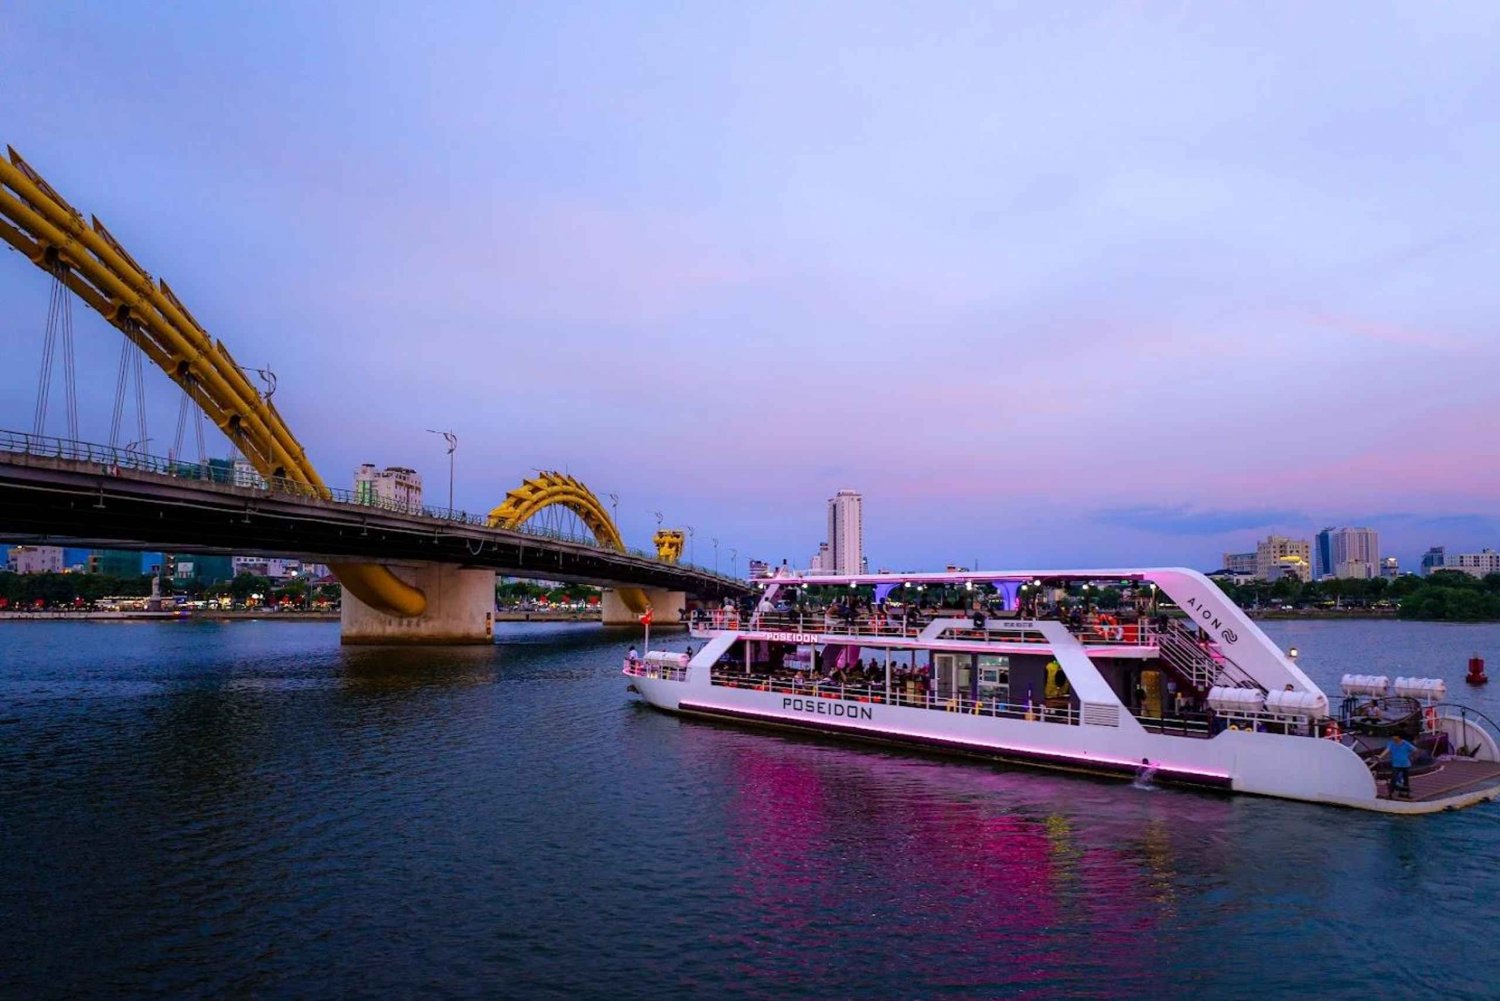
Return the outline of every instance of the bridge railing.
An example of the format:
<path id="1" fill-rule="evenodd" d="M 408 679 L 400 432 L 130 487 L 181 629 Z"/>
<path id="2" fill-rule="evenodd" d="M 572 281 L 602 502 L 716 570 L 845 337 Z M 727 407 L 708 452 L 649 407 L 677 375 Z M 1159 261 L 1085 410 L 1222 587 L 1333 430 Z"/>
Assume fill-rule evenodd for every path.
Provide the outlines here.
<path id="1" fill-rule="evenodd" d="M 265 477 L 242 463 L 238 466 L 230 460 L 218 460 L 204 463 L 154 455 L 135 449 L 134 444 L 122 447 L 0 429 L 0 452 L 98 465 L 104 475 L 117 475 L 122 471 L 152 474 L 179 480 L 192 480 L 392 512 L 476 527 L 490 527 L 487 516 L 450 508 L 405 505 L 347 489 L 328 487 L 320 488 L 287 478 Z M 590 535 L 525 525 L 510 529 L 533 537 L 587 546 L 609 552 L 621 551 L 600 544 Z M 660 563 L 656 554 L 639 549 L 627 549 L 624 554 Z M 687 563 L 671 564 L 706 575 L 721 576 L 715 572 Z"/>

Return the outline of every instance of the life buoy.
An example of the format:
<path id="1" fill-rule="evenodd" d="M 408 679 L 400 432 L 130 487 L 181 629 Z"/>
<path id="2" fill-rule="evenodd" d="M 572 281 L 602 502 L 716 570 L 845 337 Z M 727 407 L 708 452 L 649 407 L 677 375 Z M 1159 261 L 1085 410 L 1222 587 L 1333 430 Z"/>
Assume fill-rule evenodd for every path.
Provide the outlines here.
<path id="1" fill-rule="evenodd" d="M 1109 627 L 1106 631 L 1107 638 L 1116 641 L 1122 640 L 1124 636 L 1124 631 L 1122 626 L 1116 624 Z"/>
<path id="2" fill-rule="evenodd" d="M 1425 729 L 1429 732 L 1435 732 L 1438 728 L 1438 719 L 1435 707 L 1429 706 L 1424 711 L 1424 717 Z"/>

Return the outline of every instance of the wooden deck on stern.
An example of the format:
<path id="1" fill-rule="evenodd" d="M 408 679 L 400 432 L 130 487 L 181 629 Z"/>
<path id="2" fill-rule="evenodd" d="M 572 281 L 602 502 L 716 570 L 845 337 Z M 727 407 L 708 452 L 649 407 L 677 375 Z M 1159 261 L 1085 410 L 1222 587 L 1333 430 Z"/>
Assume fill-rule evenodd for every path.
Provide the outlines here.
<path id="1" fill-rule="evenodd" d="M 1500 786 L 1500 763 L 1484 761 L 1460 760 L 1456 759 L 1442 762 L 1437 770 L 1425 774 L 1411 776 L 1410 783 L 1413 802 L 1437 800 L 1472 792 L 1476 792 L 1488 786 Z M 1386 784 L 1382 780 L 1382 794 Z"/>

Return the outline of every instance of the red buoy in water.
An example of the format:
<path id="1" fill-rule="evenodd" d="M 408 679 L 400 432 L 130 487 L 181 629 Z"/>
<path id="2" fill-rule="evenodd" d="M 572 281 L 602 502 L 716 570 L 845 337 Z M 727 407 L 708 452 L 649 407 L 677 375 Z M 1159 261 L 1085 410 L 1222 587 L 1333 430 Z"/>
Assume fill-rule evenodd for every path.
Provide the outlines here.
<path id="1" fill-rule="evenodd" d="M 1475 685 L 1487 683 L 1487 676 L 1485 672 L 1483 659 L 1475 655 L 1468 660 L 1468 672 L 1465 679 L 1468 684 Z"/>

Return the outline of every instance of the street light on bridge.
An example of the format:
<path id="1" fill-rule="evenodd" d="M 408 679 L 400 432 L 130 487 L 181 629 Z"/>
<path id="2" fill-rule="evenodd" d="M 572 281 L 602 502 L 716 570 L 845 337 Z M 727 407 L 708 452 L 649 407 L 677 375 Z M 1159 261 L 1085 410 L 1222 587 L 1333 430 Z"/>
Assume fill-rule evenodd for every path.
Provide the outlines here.
<path id="1" fill-rule="evenodd" d="M 612 509 L 612 519 L 618 531 L 618 508 L 619 494 L 611 492 L 608 496 L 610 500 Z"/>
<path id="2" fill-rule="evenodd" d="M 448 504 L 449 512 L 453 511 L 454 489 L 454 455 L 458 441 L 456 434 L 451 431 L 427 429 L 428 433 L 441 435 L 447 444 L 447 454 L 450 460 L 450 474 Z"/>
<path id="3" fill-rule="evenodd" d="M 694 530 L 693 526 L 687 525 L 685 529 L 687 533 L 689 541 L 689 565 L 695 565 L 694 550 L 693 544 Z"/>
<path id="4" fill-rule="evenodd" d="M 718 553 L 719 541 L 715 536 L 712 540 L 714 551 L 714 571 L 716 575 L 718 572 Z"/>
<path id="5" fill-rule="evenodd" d="M 731 548 L 732 576 L 737 578 L 737 549 Z"/>

